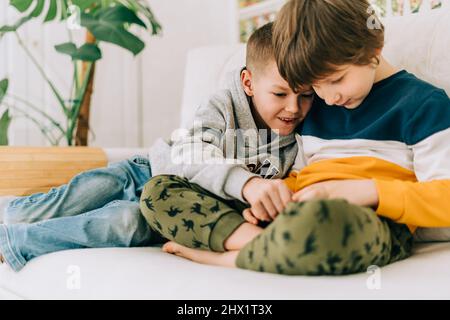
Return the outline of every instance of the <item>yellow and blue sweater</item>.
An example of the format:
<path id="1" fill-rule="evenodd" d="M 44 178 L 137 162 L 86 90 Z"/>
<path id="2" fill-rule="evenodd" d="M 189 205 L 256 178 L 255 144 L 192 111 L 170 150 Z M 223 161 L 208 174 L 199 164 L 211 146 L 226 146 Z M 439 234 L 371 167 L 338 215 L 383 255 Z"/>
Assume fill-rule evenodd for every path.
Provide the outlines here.
<path id="1" fill-rule="evenodd" d="M 382 81 L 375 83 L 370 93 L 359 107 L 355 109 L 327 105 L 317 96 L 309 113 L 297 131 L 297 138 L 300 151 L 294 166 L 298 171 L 292 171 L 285 181 L 294 192 L 312 184 L 329 180 L 354 179 L 375 179 L 379 197 L 378 214 L 397 222 L 406 224 L 413 233 L 417 227 L 439 227 L 450 226 L 450 100 L 445 92 L 403 70 Z"/>

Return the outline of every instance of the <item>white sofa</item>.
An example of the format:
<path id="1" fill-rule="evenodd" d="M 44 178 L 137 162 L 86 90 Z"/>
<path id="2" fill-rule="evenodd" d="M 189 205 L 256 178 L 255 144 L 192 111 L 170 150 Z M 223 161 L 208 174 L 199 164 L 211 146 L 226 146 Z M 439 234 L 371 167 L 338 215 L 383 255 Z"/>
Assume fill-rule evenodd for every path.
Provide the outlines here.
<path id="1" fill-rule="evenodd" d="M 163 253 L 157 248 L 124 248 L 72 250 L 53 253 L 34 259 L 19 273 L 15 273 L 5 265 L 0 266 L 0 298 L 7 299 L 348 299 L 450 299 L 450 242 L 417 244 L 414 254 L 411 258 L 385 267 L 375 274 L 362 274 L 334 277 L 284 276 L 202 265 Z M 445 89 L 450 96 L 450 38 L 448 34 L 450 27 L 450 11 L 437 10 L 426 15 L 414 15 L 386 20 L 387 38 L 385 54 L 392 62 Z M 182 108 L 182 126 L 186 126 L 192 118 L 193 111 L 200 101 L 222 85 L 226 72 L 241 65 L 244 59 L 243 45 L 234 47 L 210 47 L 193 50 L 189 55 L 186 73 L 184 97 Z M 450 229 L 431 230 L 422 228 L 416 235 L 416 239 L 450 240 Z M 145 150 L 107 150 L 109 162 L 126 158 L 135 153 L 145 153 Z M 0 214 L 10 197 L 0 197 Z"/>

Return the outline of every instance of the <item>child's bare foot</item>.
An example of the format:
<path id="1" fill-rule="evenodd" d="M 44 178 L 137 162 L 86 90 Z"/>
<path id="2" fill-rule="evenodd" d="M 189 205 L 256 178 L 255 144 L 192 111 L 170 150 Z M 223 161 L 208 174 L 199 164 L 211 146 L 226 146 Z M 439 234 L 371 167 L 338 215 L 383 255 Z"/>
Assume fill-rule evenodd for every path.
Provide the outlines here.
<path id="1" fill-rule="evenodd" d="M 172 241 L 169 241 L 162 246 L 163 251 L 169 253 L 200 263 L 205 264 L 223 266 L 236 268 L 235 262 L 239 252 L 238 250 L 224 252 L 220 253 L 202 250 L 189 248 Z"/>

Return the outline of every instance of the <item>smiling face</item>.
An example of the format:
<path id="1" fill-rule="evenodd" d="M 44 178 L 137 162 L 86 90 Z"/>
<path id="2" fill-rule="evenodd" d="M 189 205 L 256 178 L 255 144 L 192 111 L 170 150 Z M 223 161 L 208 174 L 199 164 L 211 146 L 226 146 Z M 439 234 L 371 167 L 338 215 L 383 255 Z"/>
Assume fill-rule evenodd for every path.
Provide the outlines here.
<path id="1" fill-rule="evenodd" d="M 241 75 L 242 84 L 247 95 L 251 97 L 253 104 L 253 112 L 256 124 L 260 128 L 269 128 L 272 130 L 277 131 L 279 135 L 285 136 L 293 132 L 295 128 L 304 118 L 312 105 L 312 100 L 314 92 L 311 87 L 305 87 L 300 89 L 298 93 L 293 92 L 286 81 L 280 75 L 275 60 L 272 60 L 263 70 L 259 70 L 253 73 L 249 70 L 244 70 Z"/>
<path id="2" fill-rule="evenodd" d="M 322 79 L 314 83 L 313 87 L 317 95 L 325 101 L 329 105 L 335 105 L 342 106 L 348 109 L 354 109 L 358 107 L 368 95 L 371 90 L 373 85 L 376 81 L 376 67 L 372 64 L 362 66 L 354 65 L 344 65 L 339 67 L 336 71 Z"/>

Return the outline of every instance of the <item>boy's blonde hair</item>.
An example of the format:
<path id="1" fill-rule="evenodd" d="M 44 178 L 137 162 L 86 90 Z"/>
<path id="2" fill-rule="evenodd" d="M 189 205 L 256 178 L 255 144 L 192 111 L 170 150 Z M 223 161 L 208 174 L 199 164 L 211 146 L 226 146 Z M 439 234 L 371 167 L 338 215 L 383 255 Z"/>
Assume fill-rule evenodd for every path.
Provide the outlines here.
<path id="1" fill-rule="evenodd" d="M 246 66 L 249 71 L 255 74 L 264 71 L 265 68 L 270 60 L 274 60 L 275 59 L 272 41 L 272 31 L 273 23 L 271 22 L 264 25 L 255 31 L 250 37 L 247 43 L 246 62 Z"/>
<path id="2" fill-rule="evenodd" d="M 280 10 L 273 28 L 273 41 L 274 53 L 281 76 L 286 79 L 293 91 L 303 85 L 310 85 L 336 71 L 338 66 L 346 64 L 365 65 L 379 62 L 377 58 L 377 49 L 382 49 L 384 42 L 384 26 L 377 20 L 377 28 L 373 28 L 373 19 L 377 19 L 367 0 L 291 0 Z"/>

